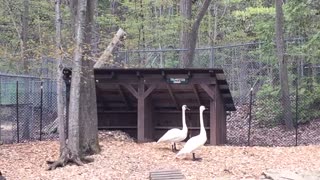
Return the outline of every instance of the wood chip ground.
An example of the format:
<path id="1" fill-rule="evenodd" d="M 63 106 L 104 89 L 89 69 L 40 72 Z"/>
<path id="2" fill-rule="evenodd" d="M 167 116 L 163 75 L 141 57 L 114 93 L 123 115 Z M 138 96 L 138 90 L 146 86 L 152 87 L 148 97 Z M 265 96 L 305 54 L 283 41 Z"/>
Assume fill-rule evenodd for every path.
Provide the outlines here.
<path id="1" fill-rule="evenodd" d="M 58 158 L 59 145 L 57 141 L 49 141 L 4 145 L 0 145 L 0 170 L 5 177 L 9 180 L 24 179 L 40 180 L 66 179 L 89 180 L 124 179 L 128 180 L 135 179 L 149 179 L 150 173 L 157 169 L 179 169 L 186 178 L 194 180 L 225 179 L 260 179 L 262 173 L 270 169 L 274 169 L 280 171 L 320 171 L 320 146 L 279 147 L 245 147 L 223 146 L 204 146 L 197 152 L 197 156 L 204 158 L 199 162 L 191 161 L 192 155 L 183 160 L 175 159 L 170 144 L 163 144 L 149 143 L 139 144 L 120 134 L 105 133 L 100 135 L 100 143 L 103 151 L 97 155 L 93 155 L 94 161 L 81 167 L 73 165 L 51 171 L 44 171 L 47 167 L 46 160 L 54 160 Z M 181 143 L 177 148 L 181 149 Z"/>

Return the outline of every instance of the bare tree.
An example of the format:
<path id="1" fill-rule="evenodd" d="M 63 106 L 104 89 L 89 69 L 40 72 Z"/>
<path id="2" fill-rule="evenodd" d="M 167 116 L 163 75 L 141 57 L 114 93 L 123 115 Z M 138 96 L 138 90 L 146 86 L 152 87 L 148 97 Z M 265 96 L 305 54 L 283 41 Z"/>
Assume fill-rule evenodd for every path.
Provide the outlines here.
<path id="1" fill-rule="evenodd" d="M 94 63 L 93 59 L 94 57 L 92 51 L 94 48 L 93 42 L 95 38 L 94 34 L 95 24 L 94 18 L 95 14 L 96 4 L 96 0 L 88 0 L 87 5 L 85 31 L 84 43 L 85 45 L 84 47 L 81 80 L 80 101 L 80 132 L 81 130 L 80 139 L 80 150 L 82 154 L 95 154 L 100 152 L 100 147 L 98 141 L 98 122 L 96 102 L 96 94 L 95 81 L 93 69 Z"/>
<path id="2" fill-rule="evenodd" d="M 60 155 L 63 152 L 66 146 L 66 129 L 64 114 L 63 92 L 63 65 L 62 60 L 63 60 L 62 56 L 61 41 L 61 22 L 62 22 L 60 9 L 61 1 L 62 0 L 55 0 L 55 16 L 56 36 L 56 52 L 57 58 L 56 56 L 57 62 L 57 103 L 58 125 L 59 123 L 58 129 L 59 133 L 60 151 Z"/>
<path id="3" fill-rule="evenodd" d="M 211 2 L 211 0 L 205 0 L 202 5 L 193 23 L 187 23 L 183 25 L 182 30 L 180 36 L 180 48 L 185 49 L 187 49 L 187 51 L 182 51 L 179 56 L 180 60 L 180 67 L 191 67 L 193 63 L 194 56 L 196 44 L 198 36 L 198 32 L 200 25 L 201 22 Z M 180 0 L 180 13 L 182 17 L 186 20 L 190 22 L 192 19 L 192 1 L 190 0 Z"/>
<path id="4" fill-rule="evenodd" d="M 84 127 L 89 124 L 84 122 L 81 116 L 91 114 L 89 113 L 84 113 L 81 111 L 93 111 L 94 118 L 96 118 L 96 106 L 91 109 L 82 109 L 87 106 L 80 106 L 87 103 L 80 103 L 87 99 L 80 95 L 81 93 L 88 92 L 86 88 L 82 88 L 81 82 L 86 83 L 82 80 L 86 77 L 82 77 L 83 73 L 83 69 L 82 65 L 86 65 L 88 60 L 86 56 L 90 53 L 90 49 L 86 43 L 85 45 L 85 41 L 92 38 L 86 37 L 91 32 L 85 32 L 91 30 L 89 21 L 93 20 L 93 13 L 88 13 L 94 11 L 95 5 L 95 0 L 78 0 L 77 5 L 76 27 L 75 36 L 76 40 L 75 45 L 74 60 L 72 70 L 69 110 L 68 133 L 68 141 L 65 142 L 61 139 L 60 143 L 66 147 L 61 149 L 61 153 L 58 160 L 54 162 L 47 162 L 51 164 L 48 169 L 51 170 L 59 166 L 63 166 L 70 162 L 72 162 L 78 165 L 82 165 L 82 160 L 89 148 L 90 150 L 96 152 L 101 150 L 98 145 L 97 130 L 91 128 L 98 126 L 93 122 L 89 122 L 90 127 Z M 64 124 L 62 120 L 60 120 L 59 131 L 63 134 L 62 129 Z M 56 0 L 56 12 L 60 13 L 58 6 L 60 5 L 60 1 Z M 97 145 L 96 149 L 90 149 Z M 89 84 L 90 88 L 95 85 Z M 57 31 L 59 30 L 59 22 L 58 24 Z M 92 95 L 92 92 L 90 92 L 88 96 Z M 64 136 L 60 135 L 60 139 Z M 84 73 L 90 72 L 89 70 Z M 94 133 L 90 134 L 93 130 Z M 57 16 L 56 19 L 60 19 Z M 95 91 L 94 89 L 90 91 Z M 58 40 L 57 45 L 58 47 Z"/>
<path id="5" fill-rule="evenodd" d="M 279 64 L 279 65 L 281 92 L 281 102 L 284 113 L 283 117 L 286 125 L 287 130 L 293 129 L 293 125 L 291 107 L 289 94 L 288 75 L 287 64 L 287 60 L 284 55 L 284 24 L 284 16 L 282 8 L 283 1 L 281 0 L 275 0 L 276 12 L 276 26 L 275 24 L 276 38 L 277 56 Z"/>

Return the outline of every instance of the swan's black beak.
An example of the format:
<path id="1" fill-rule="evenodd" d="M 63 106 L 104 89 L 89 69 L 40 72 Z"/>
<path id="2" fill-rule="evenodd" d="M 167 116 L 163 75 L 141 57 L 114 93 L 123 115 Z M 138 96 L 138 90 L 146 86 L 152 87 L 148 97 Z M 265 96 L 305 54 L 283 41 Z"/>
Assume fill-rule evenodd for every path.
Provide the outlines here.
<path id="1" fill-rule="evenodd" d="M 205 110 L 208 110 L 210 108 L 205 108 Z"/>
<path id="2" fill-rule="evenodd" d="M 190 108 L 186 107 L 186 110 L 190 110 Z"/>

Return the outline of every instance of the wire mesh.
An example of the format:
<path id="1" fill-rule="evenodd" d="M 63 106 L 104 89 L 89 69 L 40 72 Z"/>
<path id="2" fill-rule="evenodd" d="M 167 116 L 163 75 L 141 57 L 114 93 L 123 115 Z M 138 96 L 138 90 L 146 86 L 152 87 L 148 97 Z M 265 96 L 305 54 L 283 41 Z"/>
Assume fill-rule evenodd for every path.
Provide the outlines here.
<path id="1" fill-rule="evenodd" d="M 319 68 L 315 60 L 311 60 L 307 55 L 301 56 L 296 56 L 296 50 L 303 46 L 304 40 L 300 38 L 286 41 L 286 48 L 285 59 L 287 63 L 288 75 L 288 93 L 287 97 L 288 101 L 285 102 L 281 92 L 281 84 L 282 84 L 279 67 L 274 45 L 261 43 L 251 43 L 236 45 L 205 48 L 196 49 L 192 68 L 207 68 L 209 67 L 222 68 L 225 72 L 231 93 L 234 101 L 237 108 L 237 112 L 231 112 L 227 119 L 227 135 L 228 143 L 234 145 L 248 145 L 248 136 L 250 136 L 249 145 L 270 146 L 290 146 L 300 144 L 319 144 L 320 140 L 316 134 L 319 134 L 319 122 L 320 116 L 319 111 L 320 106 L 318 97 L 313 97 L 316 92 L 312 93 L 312 90 L 306 90 L 309 82 L 309 87 L 311 79 L 313 84 L 311 89 L 318 90 L 319 82 L 314 81 L 319 75 Z M 161 68 L 177 68 L 179 64 L 179 54 L 183 49 L 151 50 L 121 51 L 117 54 L 124 54 L 125 60 L 121 63 L 128 67 Z M 249 133 L 250 91 L 251 87 L 253 90 L 252 94 L 253 96 L 251 129 Z M 117 61 L 122 61 L 119 55 Z M 309 64 L 313 65 L 308 70 Z M 316 108 L 310 108 L 311 105 Z"/>
<path id="2" fill-rule="evenodd" d="M 227 121 L 227 144 L 244 146 L 248 145 L 265 146 L 287 146 L 311 144 L 320 144 L 320 98 L 320 66 L 317 62 L 317 57 L 310 57 L 306 55 L 296 55 L 295 48 L 303 46 L 304 41 L 300 39 L 286 43 L 286 54 L 285 59 L 288 65 L 288 93 L 289 103 L 285 104 L 282 97 L 279 65 L 275 55 L 274 45 L 259 43 L 250 43 L 238 45 L 214 47 L 196 49 L 192 68 L 206 68 L 210 67 L 223 68 L 237 110 L 233 112 L 228 112 Z M 57 116 L 56 87 L 56 82 L 49 79 L 40 79 L 35 77 L 6 75 L 0 74 L 0 137 L 0 141 L 6 143 L 21 142 L 31 140 L 53 139 L 57 137 L 54 127 L 54 122 Z M 135 68 L 179 68 L 179 55 L 185 49 L 163 49 L 161 50 L 151 50 L 119 51 L 115 53 L 112 67 Z M 285 116 L 283 112 L 290 112 L 291 116 Z M 249 120 L 251 116 L 251 128 L 249 131 Z M 288 128 L 286 123 L 291 122 L 292 126 Z M 250 105 L 250 96 L 253 100 Z M 252 94 L 249 92 L 252 87 Z"/>
<path id="3" fill-rule="evenodd" d="M 4 143 L 27 142 L 25 141 L 41 140 L 41 135 L 46 139 L 56 138 L 58 136 L 53 133 L 44 133 L 43 129 L 51 124 L 56 118 L 56 104 L 55 81 L 48 80 L 44 81 L 31 77 L 30 77 L 0 76 L 1 81 L 0 96 L 0 125 L 1 129 L 0 134 L 0 140 Z"/>

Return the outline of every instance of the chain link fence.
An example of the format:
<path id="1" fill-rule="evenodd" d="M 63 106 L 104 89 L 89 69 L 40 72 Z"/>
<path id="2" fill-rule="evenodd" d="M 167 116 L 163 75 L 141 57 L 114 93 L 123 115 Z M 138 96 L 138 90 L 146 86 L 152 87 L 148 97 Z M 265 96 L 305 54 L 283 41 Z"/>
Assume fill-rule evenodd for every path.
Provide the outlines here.
<path id="1" fill-rule="evenodd" d="M 276 50 L 273 43 L 249 43 L 236 45 L 201 48 L 196 49 L 192 68 L 204 68 L 211 67 L 224 69 L 235 104 L 238 111 L 231 112 L 227 119 L 227 135 L 228 143 L 232 145 L 284 146 L 312 144 L 320 144 L 320 136 L 316 135 L 320 133 L 320 83 L 319 79 L 320 74 L 319 57 L 310 57 L 300 52 L 305 42 L 303 38 L 285 40 L 286 48 L 285 59 L 287 63 L 288 75 L 288 83 L 289 89 L 288 93 L 289 103 L 283 104 L 280 88 L 281 87 L 279 65 L 276 56 Z M 177 68 L 179 65 L 179 54 L 185 49 L 163 49 L 161 50 L 148 50 L 120 51 L 116 53 L 113 65 L 117 67 L 134 68 L 132 67 L 147 68 Z M 293 125 L 289 128 L 285 126 L 286 122 Z M 285 112 L 289 112 L 290 116 L 285 116 Z"/>
<path id="2" fill-rule="evenodd" d="M 49 79 L 41 79 L 30 76 L 19 76 L 15 75 L 1 74 L 0 79 L 0 141 L 4 143 L 24 142 L 34 140 L 51 139 L 56 137 L 56 134 L 44 132 L 45 128 L 51 125 L 56 118 L 56 82 Z"/>
<path id="3" fill-rule="evenodd" d="M 279 65 L 275 55 L 275 44 L 257 43 L 250 43 L 228 46 L 221 46 L 196 49 L 192 68 L 206 68 L 210 67 L 223 68 L 227 77 L 227 81 L 237 109 L 235 112 L 230 112 L 227 118 L 227 136 L 228 144 L 233 145 L 280 146 L 287 146 L 313 144 L 320 144 L 320 72 L 319 57 L 312 57 L 297 53 L 304 45 L 304 39 L 286 40 L 286 52 L 285 57 L 288 67 L 289 103 L 283 104 L 281 96 Z M 7 143 L 56 138 L 57 134 L 52 132 L 50 128 L 56 118 L 56 83 L 49 79 L 41 79 L 29 76 L 16 76 L 0 74 L 0 141 Z M 179 55 L 184 49 L 163 49 L 161 50 L 135 50 L 119 51 L 115 53 L 112 66 L 126 68 L 179 68 Z M 291 128 L 286 128 L 286 122 L 292 122 Z M 283 112 L 290 112 L 291 116 L 285 116 Z"/>

